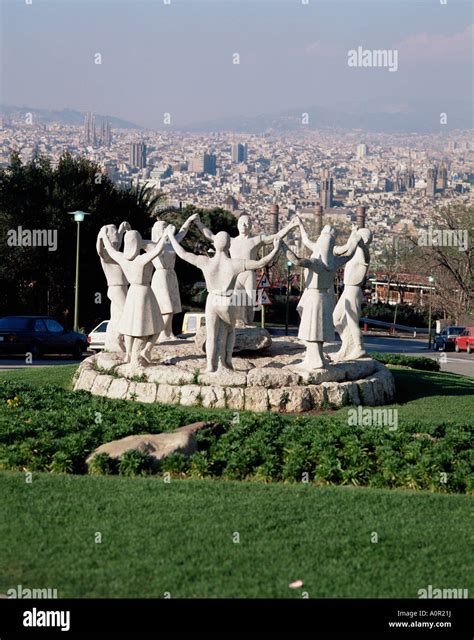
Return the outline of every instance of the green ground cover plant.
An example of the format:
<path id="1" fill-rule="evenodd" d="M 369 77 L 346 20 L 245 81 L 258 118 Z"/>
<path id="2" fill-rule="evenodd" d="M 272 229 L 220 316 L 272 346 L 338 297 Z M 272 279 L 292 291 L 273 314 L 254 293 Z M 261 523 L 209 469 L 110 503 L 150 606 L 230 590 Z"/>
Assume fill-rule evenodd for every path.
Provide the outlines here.
<path id="1" fill-rule="evenodd" d="M 200 420 L 222 425 L 219 437 L 209 428 L 198 433 L 199 451 L 189 459 L 176 455 L 157 465 L 128 456 L 118 464 L 105 460 L 92 466 L 91 473 L 140 475 L 165 471 L 180 477 L 242 479 L 273 481 L 300 482 L 303 476 L 317 485 L 348 485 L 387 488 L 400 487 L 445 492 L 474 493 L 473 415 L 473 381 L 469 378 L 450 374 L 395 369 L 399 403 L 386 408 L 398 411 L 398 429 L 391 431 L 382 426 L 351 426 L 348 422 L 348 408 L 309 415 L 239 412 L 141 403 L 108 399 L 85 392 L 73 392 L 55 385 L 25 383 L 6 374 L 0 380 L 0 468 L 14 470 L 49 471 L 55 473 L 87 473 L 86 458 L 100 444 L 134 434 L 164 432 Z"/>

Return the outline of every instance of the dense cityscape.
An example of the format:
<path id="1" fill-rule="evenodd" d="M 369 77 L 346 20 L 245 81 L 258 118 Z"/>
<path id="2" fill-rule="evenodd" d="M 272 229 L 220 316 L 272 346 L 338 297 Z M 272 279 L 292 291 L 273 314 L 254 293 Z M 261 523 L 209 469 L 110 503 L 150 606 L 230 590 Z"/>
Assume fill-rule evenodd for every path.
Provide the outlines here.
<path id="1" fill-rule="evenodd" d="M 112 128 L 109 120 L 87 113 L 82 127 L 53 124 L 25 124 L 25 119 L 4 118 L 0 138 L 0 166 L 6 166 L 13 151 L 17 151 L 25 163 L 38 153 L 49 157 L 54 167 L 64 151 L 94 161 L 113 182 L 121 186 L 147 184 L 163 193 L 163 207 L 194 205 L 201 208 L 223 207 L 238 216 L 243 212 L 251 214 L 256 227 L 267 231 L 283 225 L 295 212 L 308 219 L 323 214 L 325 222 L 334 222 L 339 229 L 346 229 L 360 217 L 374 233 L 374 261 L 387 248 L 393 248 L 396 238 L 416 234 L 418 230 L 436 224 L 436 209 L 455 203 L 467 205 L 473 202 L 474 148 L 468 131 L 454 131 L 443 134 L 392 134 L 355 131 L 302 129 L 296 132 L 281 133 L 270 130 L 262 134 L 156 132 L 136 129 Z"/>

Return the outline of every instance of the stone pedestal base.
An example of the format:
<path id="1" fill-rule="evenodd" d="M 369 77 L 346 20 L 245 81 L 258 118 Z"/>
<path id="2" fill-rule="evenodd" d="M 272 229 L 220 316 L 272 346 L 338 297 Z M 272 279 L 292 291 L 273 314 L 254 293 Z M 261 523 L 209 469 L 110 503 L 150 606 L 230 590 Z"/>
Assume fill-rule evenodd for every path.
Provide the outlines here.
<path id="1" fill-rule="evenodd" d="M 157 346 L 153 350 L 154 363 L 146 367 L 132 367 L 123 363 L 119 354 L 105 352 L 92 356 L 81 363 L 75 381 L 75 390 L 83 389 L 98 395 L 121 399 L 239 410 L 294 412 L 298 413 L 320 408 L 339 407 L 346 405 L 380 405 L 392 403 L 395 398 L 395 386 L 392 374 L 384 365 L 369 358 L 329 365 L 325 368 L 308 373 L 299 371 L 295 366 L 301 361 L 304 348 L 294 338 L 276 338 L 265 356 L 234 357 L 234 370 L 223 369 L 211 374 L 205 372 L 205 357 L 191 340 L 182 340 Z M 328 350 L 335 350 L 338 345 L 330 345 Z"/>

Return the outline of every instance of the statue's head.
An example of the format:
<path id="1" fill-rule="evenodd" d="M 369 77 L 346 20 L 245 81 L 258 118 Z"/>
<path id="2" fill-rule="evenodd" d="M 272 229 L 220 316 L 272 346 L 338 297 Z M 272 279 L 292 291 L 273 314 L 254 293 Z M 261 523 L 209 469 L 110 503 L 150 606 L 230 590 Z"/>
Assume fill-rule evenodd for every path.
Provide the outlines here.
<path id="1" fill-rule="evenodd" d="M 222 231 L 217 233 L 214 237 L 214 245 L 216 250 L 225 251 L 230 248 L 230 236 L 226 231 Z"/>
<path id="2" fill-rule="evenodd" d="M 313 247 L 312 258 L 318 258 L 325 255 L 326 259 L 325 262 L 328 262 L 327 258 L 332 254 L 333 248 L 335 244 L 335 239 L 336 233 L 334 228 L 330 225 L 325 225 L 322 230 L 320 235 Z"/>
<path id="3" fill-rule="evenodd" d="M 364 245 L 369 246 L 371 243 L 373 238 L 373 234 L 372 233 L 369 229 L 365 228 L 362 228 L 358 230 L 360 236 L 364 244 Z"/>
<path id="4" fill-rule="evenodd" d="M 239 218 L 238 219 L 238 227 L 239 233 L 245 234 L 249 234 L 251 230 L 252 226 L 251 217 L 247 214 L 241 214 Z"/>
<path id="5" fill-rule="evenodd" d="M 121 241 L 116 225 L 110 224 L 105 227 L 106 234 L 114 249 L 119 250 Z"/>
<path id="6" fill-rule="evenodd" d="M 128 260 L 132 260 L 139 255 L 142 244 L 142 237 L 138 231 L 133 230 L 125 232 L 124 241 L 124 249 L 123 253 L 125 258 Z"/>
<path id="7" fill-rule="evenodd" d="M 152 241 L 156 243 L 160 240 L 167 226 L 166 222 L 161 220 L 157 220 L 153 226 L 152 228 L 151 237 Z"/>

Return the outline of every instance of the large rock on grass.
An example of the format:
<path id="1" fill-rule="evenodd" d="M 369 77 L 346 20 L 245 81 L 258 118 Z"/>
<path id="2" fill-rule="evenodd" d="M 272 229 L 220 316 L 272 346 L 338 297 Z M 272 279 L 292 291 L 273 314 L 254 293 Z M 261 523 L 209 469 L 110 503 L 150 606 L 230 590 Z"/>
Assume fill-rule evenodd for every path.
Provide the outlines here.
<path id="1" fill-rule="evenodd" d="M 208 427 L 215 428 L 215 425 L 203 422 L 197 422 L 180 428 L 174 431 L 157 434 L 149 434 L 133 435 L 109 442 L 101 445 L 93 451 L 86 461 L 88 465 L 94 457 L 99 454 L 104 453 L 115 459 L 119 458 L 126 452 L 132 450 L 140 451 L 149 455 L 158 461 L 174 453 L 181 453 L 187 456 L 190 456 L 197 451 L 197 441 L 194 434 L 201 429 Z"/>

